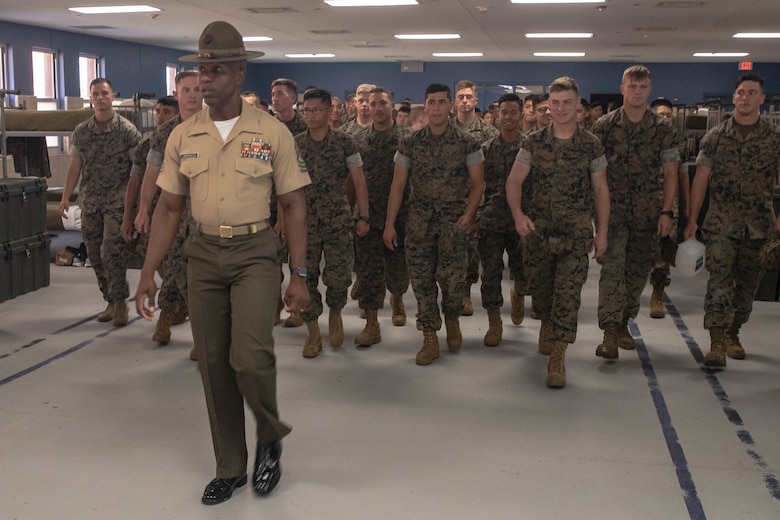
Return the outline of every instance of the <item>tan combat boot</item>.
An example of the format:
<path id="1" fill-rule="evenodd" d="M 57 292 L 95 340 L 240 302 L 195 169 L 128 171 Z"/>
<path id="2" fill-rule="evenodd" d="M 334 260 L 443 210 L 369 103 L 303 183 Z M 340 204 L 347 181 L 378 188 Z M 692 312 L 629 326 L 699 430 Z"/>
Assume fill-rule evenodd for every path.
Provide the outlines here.
<path id="1" fill-rule="evenodd" d="M 566 384 L 565 353 L 568 343 L 556 341 L 548 362 L 546 385 L 550 388 L 564 388 Z"/>
<path id="2" fill-rule="evenodd" d="M 727 356 L 733 359 L 742 360 L 746 357 L 744 348 L 739 337 L 739 327 L 731 326 L 725 333 L 726 348 Z"/>
<path id="3" fill-rule="evenodd" d="M 97 321 L 102 322 L 107 322 L 112 321 L 114 316 L 115 310 L 115 306 L 114 302 L 108 302 L 106 309 L 97 315 Z"/>
<path id="4" fill-rule="evenodd" d="M 176 312 L 172 314 L 170 323 L 172 327 L 173 326 L 183 324 L 187 320 L 189 316 L 188 311 L 188 307 L 186 303 L 182 301 L 183 302 L 179 302 L 178 308 Z"/>
<path id="5" fill-rule="evenodd" d="M 704 365 L 709 367 L 720 368 L 726 368 L 726 354 L 727 348 L 726 344 L 725 329 L 721 327 L 714 327 L 709 329 L 711 341 L 711 351 L 705 355 Z"/>
<path id="6" fill-rule="evenodd" d="M 488 312 L 489 327 L 484 338 L 484 345 L 489 347 L 498 346 L 502 338 L 502 334 L 503 330 L 501 317 L 500 313 L 500 309 L 489 309 Z"/>
<path id="7" fill-rule="evenodd" d="M 344 338 L 343 323 L 340 309 L 331 308 L 329 312 L 329 339 L 330 345 L 334 348 L 339 348 L 343 344 Z"/>
<path id="8" fill-rule="evenodd" d="M 289 327 L 289 328 L 302 326 L 304 323 L 303 317 L 298 313 L 288 315 L 288 318 L 284 322 L 284 327 Z"/>
<path id="9" fill-rule="evenodd" d="M 603 342 L 596 348 L 596 355 L 605 359 L 618 359 L 618 348 L 620 333 L 620 324 L 614 323 L 609 323 L 605 325 Z"/>
<path id="10" fill-rule="evenodd" d="M 404 326 L 406 322 L 406 314 L 404 305 L 403 300 L 403 294 L 391 294 L 390 303 L 391 301 L 392 315 L 392 321 L 393 325 L 398 326 Z"/>
<path id="11" fill-rule="evenodd" d="M 519 325 L 523 322 L 524 318 L 524 295 L 517 293 L 514 287 L 510 289 L 511 307 L 511 319 L 514 325 Z"/>
<path id="12" fill-rule="evenodd" d="M 364 330 L 354 339 L 354 343 L 360 346 L 369 346 L 381 342 L 381 338 L 380 327 L 377 318 L 377 309 L 366 309 L 366 324 Z"/>
<path id="13" fill-rule="evenodd" d="M 439 358 L 440 351 L 439 350 L 439 344 L 437 335 L 435 331 L 424 331 L 424 341 L 422 346 L 416 357 L 416 365 L 430 365 L 434 360 Z"/>
<path id="14" fill-rule="evenodd" d="M 470 294 L 464 297 L 463 304 L 463 308 L 461 312 L 461 316 L 469 316 L 473 315 L 473 305 Z"/>
<path id="15" fill-rule="evenodd" d="M 117 300 L 114 304 L 114 310 L 113 325 L 116 327 L 122 327 L 127 325 L 128 319 L 128 309 L 125 299 L 120 299 L 122 300 Z"/>
<path id="16" fill-rule="evenodd" d="M 166 345 L 170 342 L 171 334 L 171 320 L 172 314 L 170 310 L 166 308 L 162 309 L 157 322 L 156 329 L 153 335 L 152 340 L 162 345 Z"/>
<path id="17" fill-rule="evenodd" d="M 456 353 L 460 351 L 462 344 L 462 336 L 460 328 L 458 316 L 453 318 L 445 318 L 445 324 L 447 336 L 447 345 L 450 352 Z"/>
<path id="18" fill-rule="evenodd" d="M 552 338 L 552 323 L 548 320 L 543 320 L 541 323 L 538 342 L 538 349 L 541 354 L 546 355 L 550 355 L 554 348 L 556 342 Z"/>
<path id="19" fill-rule="evenodd" d="M 634 339 L 629 330 L 627 321 L 621 325 L 619 329 L 618 342 L 618 346 L 623 349 L 628 350 L 633 350 L 637 347 Z"/>
<path id="20" fill-rule="evenodd" d="M 653 290 L 650 301 L 650 317 L 658 319 L 665 317 L 665 311 L 663 301 L 663 294 L 664 288 L 660 286 L 653 286 Z"/>
<path id="21" fill-rule="evenodd" d="M 193 361 L 198 361 L 198 352 L 196 347 L 194 346 L 193 346 L 189 354 L 189 359 Z"/>
<path id="22" fill-rule="evenodd" d="M 308 336 L 304 345 L 303 352 L 303 357 L 308 358 L 312 358 L 317 357 L 322 350 L 322 339 L 320 333 L 318 321 L 314 320 L 315 321 L 307 321 L 306 323 L 308 330 Z"/>
<path id="23" fill-rule="evenodd" d="M 350 296 L 352 300 L 357 300 L 358 298 L 359 284 L 359 280 L 356 276 L 356 278 L 354 282 L 350 291 Z"/>

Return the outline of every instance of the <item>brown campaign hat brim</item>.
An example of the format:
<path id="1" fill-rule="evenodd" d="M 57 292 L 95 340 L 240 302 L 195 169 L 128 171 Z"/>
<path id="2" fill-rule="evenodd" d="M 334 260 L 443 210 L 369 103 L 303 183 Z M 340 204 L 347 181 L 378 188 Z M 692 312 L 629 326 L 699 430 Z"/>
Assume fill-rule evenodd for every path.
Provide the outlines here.
<path id="1" fill-rule="evenodd" d="M 232 54 L 228 52 L 217 52 L 210 52 L 184 55 L 179 58 L 180 61 L 187 62 L 226 62 L 248 60 L 254 58 L 265 56 L 265 53 L 260 51 L 243 51 L 237 54 Z"/>

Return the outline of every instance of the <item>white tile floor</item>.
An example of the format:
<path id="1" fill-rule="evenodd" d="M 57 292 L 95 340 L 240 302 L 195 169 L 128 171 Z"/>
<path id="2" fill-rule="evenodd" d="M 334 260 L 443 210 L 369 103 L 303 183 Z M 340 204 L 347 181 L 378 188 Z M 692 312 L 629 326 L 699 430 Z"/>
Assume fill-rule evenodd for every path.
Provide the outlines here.
<path id="1" fill-rule="evenodd" d="M 391 326 L 388 309 L 381 313 L 382 344 L 359 351 L 350 342 L 362 328 L 354 301 L 345 310 L 346 346 L 309 361 L 300 356 L 306 330 L 276 327 L 280 409 L 295 431 L 284 442 L 283 479 L 272 496 L 260 500 L 245 486 L 223 505 L 201 506 L 200 493 L 214 473 L 213 454 L 197 365 L 187 359 L 192 337 L 187 324 L 175 328 L 171 345 L 160 347 L 150 341 L 154 325 L 137 319 L 121 330 L 93 320 L 102 307 L 91 269 L 51 266 L 51 286 L 0 305 L 0 518 L 18 520 L 79 519 L 394 519 L 780 519 L 780 352 L 776 350 L 778 303 L 758 302 L 743 336 L 749 357 L 716 374 L 702 369 L 696 359 L 709 340 L 701 325 L 705 275 L 689 279 L 675 275 L 667 294 L 682 321 L 648 319 L 646 292 L 634 332 L 643 339 L 636 352 L 621 351 L 619 362 L 605 362 L 593 354 L 601 336 L 595 322 L 598 268 L 595 262 L 584 290 L 579 338 L 567 355 L 568 386 L 559 392 L 545 388 L 546 358 L 535 351 L 539 322 L 529 319 L 515 328 L 504 311 L 504 340 L 498 349 L 481 346 L 487 320 L 474 285 L 475 316 L 463 318 L 464 348 L 458 356 L 446 353 L 430 367 L 417 367 L 413 358 L 422 340 L 411 319 L 403 329 Z M 405 299 L 411 317 L 416 308 L 410 291 Z M 130 272 L 133 293 L 138 272 Z"/>

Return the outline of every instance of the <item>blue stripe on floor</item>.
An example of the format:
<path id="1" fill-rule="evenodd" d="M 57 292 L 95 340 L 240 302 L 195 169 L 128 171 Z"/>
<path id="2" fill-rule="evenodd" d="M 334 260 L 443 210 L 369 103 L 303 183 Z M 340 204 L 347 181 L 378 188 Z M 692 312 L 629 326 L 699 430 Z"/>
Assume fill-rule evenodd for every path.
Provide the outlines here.
<path id="1" fill-rule="evenodd" d="M 691 520 L 707 520 L 688 466 L 687 460 L 675 429 L 672 424 L 671 417 L 646 347 L 636 324 L 632 320 L 629 326 L 636 342 L 636 348 L 662 430 L 677 476 L 679 484 L 682 490 L 686 506 Z"/>
<path id="2" fill-rule="evenodd" d="M 738 438 L 745 447 L 747 453 L 756 465 L 763 470 L 768 469 L 768 465 L 763 457 L 756 451 L 753 437 L 745 427 L 740 415 L 733 406 L 718 378 L 715 371 L 703 365 L 704 356 L 698 344 L 692 336 L 686 324 L 672 302 L 665 294 L 664 299 L 666 308 L 670 316 L 704 375 L 714 395 L 719 402 L 726 417 L 737 428 L 736 433 Z M 765 486 L 773 498 L 780 500 L 780 482 L 775 474 L 765 471 L 762 476 Z"/>
<path id="3" fill-rule="evenodd" d="M 102 338 L 122 329 L 124 327 L 111 327 L 110 329 L 93 337 L 69 348 L 64 351 L 49 358 L 0 380 L 0 387 L 18 379 L 48 365 L 53 362 L 75 352 L 95 342 L 95 340 Z M 128 325 L 142 318 L 139 316 L 129 320 Z M 45 340 L 43 339 L 33 341 L 30 346 Z M 62 331 L 58 331 L 52 334 L 55 334 Z M 16 350 L 21 351 L 21 348 Z"/>

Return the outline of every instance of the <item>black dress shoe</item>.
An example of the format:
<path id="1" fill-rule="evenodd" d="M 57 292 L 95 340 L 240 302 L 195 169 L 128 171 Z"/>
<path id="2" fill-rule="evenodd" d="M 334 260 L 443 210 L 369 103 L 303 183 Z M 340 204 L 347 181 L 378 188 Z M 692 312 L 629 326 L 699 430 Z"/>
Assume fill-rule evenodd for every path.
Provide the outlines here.
<path id="1" fill-rule="evenodd" d="M 247 483 L 247 474 L 240 477 L 228 478 L 215 478 L 205 488 L 202 498 L 202 503 L 209 505 L 219 504 L 230 499 L 235 488 L 241 487 Z"/>
<path id="2" fill-rule="evenodd" d="M 280 441 L 272 442 L 258 442 L 257 446 L 253 477 L 253 486 L 256 493 L 263 496 L 268 494 L 275 488 L 279 481 L 281 476 L 281 471 L 280 458 L 282 449 Z"/>

